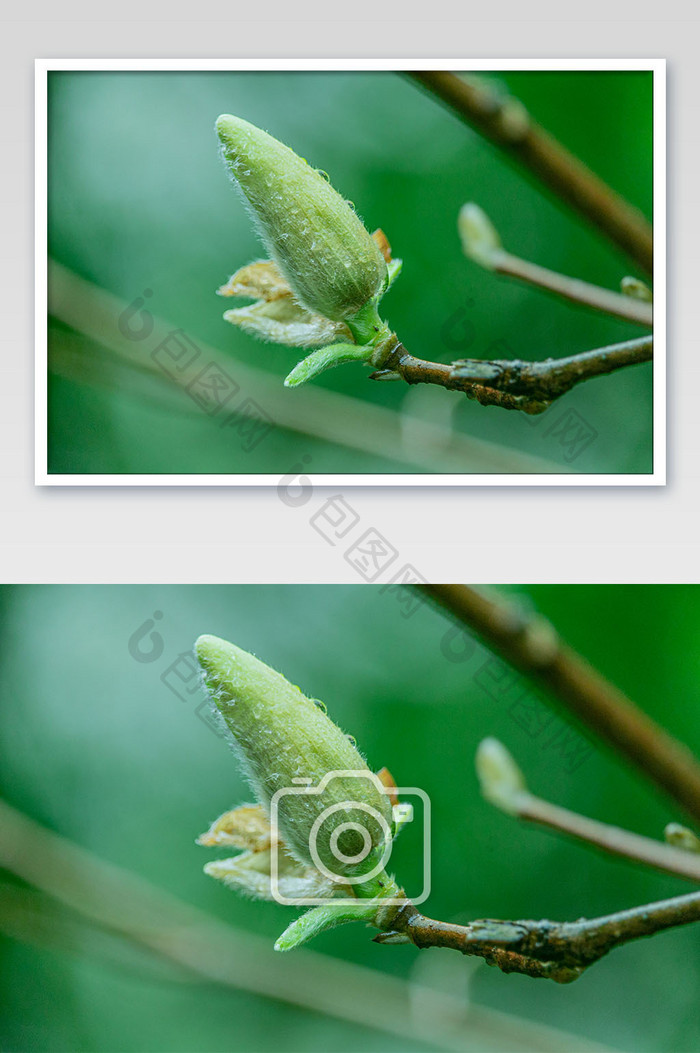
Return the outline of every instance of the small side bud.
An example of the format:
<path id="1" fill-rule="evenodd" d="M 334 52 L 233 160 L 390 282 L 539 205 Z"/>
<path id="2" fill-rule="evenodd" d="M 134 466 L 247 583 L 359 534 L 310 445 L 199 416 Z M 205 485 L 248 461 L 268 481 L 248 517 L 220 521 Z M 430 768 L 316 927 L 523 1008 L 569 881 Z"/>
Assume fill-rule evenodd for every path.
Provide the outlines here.
<path id="1" fill-rule="evenodd" d="M 653 295 L 651 289 L 642 280 L 629 276 L 625 276 L 621 281 L 621 290 L 623 294 L 635 299 L 645 302 L 653 302 Z"/>
<path id="2" fill-rule="evenodd" d="M 664 834 L 666 842 L 677 848 L 696 853 L 700 853 L 700 839 L 694 832 L 678 823 L 669 823 L 665 828 Z"/>
<path id="3" fill-rule="evenodd" d="M 389 944 L 393 945 L 404 944 L 408 944 L 411 942 L 408 936 L 401 932 L 390 931 L 386 932 L 382 932 L 373 938 L 373 942 L 380 944 Z"/>
<path id="4" fill-rule="evenodd" d="M 494 265 L 494 258 L 502 249 L 502 242 L 496 229 L 486 214 L 477 204 L 469 202 L 463 205 L 458 216 L 458 229 L 465 255 L 487 269 L 492 269 Z"/>
<path id="5" fill-rule="evenodd" d="M 494 738 L 488 737 L 479 744 L 476 756 L 476 768 L 483 796 L 492 804 L 508 814 L 519 815 L 519 798 L 528 792 L 524 776 L 509 752 L 501 742 Z"/>

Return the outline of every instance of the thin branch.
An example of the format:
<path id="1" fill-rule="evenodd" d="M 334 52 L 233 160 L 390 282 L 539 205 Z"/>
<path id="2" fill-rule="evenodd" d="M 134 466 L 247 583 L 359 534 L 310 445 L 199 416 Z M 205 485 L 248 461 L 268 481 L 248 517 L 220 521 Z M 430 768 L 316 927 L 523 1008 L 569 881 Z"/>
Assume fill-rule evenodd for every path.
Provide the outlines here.
<path id="1" fill-rule="evenodd" d="M 616 856 L 642 863 L 657 870 L 687 879 L 700 885 L 700 856 L 679 847 L 675 847 L 587 817 L 552 803 L 531 793 L 527 786 L 522 772 L 504 745 L 494 738 L 487 738 L 481 743 L 477 752 L 476 765 L 483 795 L 492 804 L 508 815 L 567 835 Z"/>
<path id="2" fill-rule="evenodd" d="M 649 327 L 653 325 L 653 309 L 651 304 L 548 269 L 502 250 L 494 253 L 490 269 L 498 274 L 516 278 L 551 292 L 571 302 L 583 305 L 616 317 Z"/>
<path id="3" fill-rule="evenodd" d="M 658 725 L 580 656 L 561 641 L 551 624 L 543 617 L 525 612 L 518 604 L 491 593 L 487 594 L 465 585 L 430 585 L 415 586 L 434 600 L 468 629 L 478 635 L 507 661 L 530 677 L 601 738 L 632 761 L 644 776 L 653 780 L 696 818 L 700 820 L 700 766 L 690 750 Z"/>
<path id="4" fill-rule="evenodd" d="M 570 302 L 586 306 L 616 317 L 649 327 L 653 325 L 653 311 L 650 291 L 643 283 L 628 277 L 623 280 L 623 287 L 630 290 L 629 295 L 613 291 L 554 271 L 512 254 L 504 248 L 500 235 L 489 216 L 475 202 L 467 202 L 461 207 L 458 218 L 458 229 L 465 255 L 484 269 L 497 274 L 516 278 L 552 293 Z"/>
<path id="5" fill-rule="evenodd" d="M 445 103 L 454 113 L 534 175 L 562 200 L 593 223 L 650 274 L 653 266 L 653 235 L 651 226 L 641 212 L 622 198 L 532 119 L 519 100 L 498 93 L 486 82 L 443 71 L 411 71 L 408 75 Z"/>
<path id="6" fill-rule="evenodd" d="M 502 921 L 488 919 L 475 921 L 466 926 L 436 921 L 424 916 L 409 903 L 398 911 L 392 922 L 392 931 L 374 938 L 380 943 L 410 942 L 419 948 L 436 947 L 452 948 L 466 955 L 477 955 L 506 972 L 519 972 L 535 978 L 548 978 L 560 983 L 568 983 L 578 978 L 584 970 L 615 948 L 628 942 L 700 920 L 700 891 L 596 918 L 561 923 L 547 920 Z"/>
<path id="7" fill-rule="evenodd" d="M 476 768 L 483 796 L 492 804 L 508 815 L 561 832 L 614 855 L 640 862 L 655 869 L 700 883 L 700 858 L 687 850 L 685 842 L 694 837 L 692 832 L 676 825 L 670 831 L 684 831 L 683 847 L 674 847 L 586 817 L 536 796 L 529 789 L 522 771 L 504 745 L 497 739 L 489 736 L 480 743 L 476 756 Z"/>
<path id="8" fill-rule="evenodd" d="M 384 363 L 381 371 L 371 375 L 371 379 L 385 379 L 387 372 L 397 374 L 410 384 L 427 383 L 462 392 L 483 405 L 494 405 L 531 414 L 541 413 L 555 400 L 583 381 L 611 373 L 623 368 L 649 361 L 653 358 L 653 337 L 648 336 L 562 358 L 530 362 L 522 360 L 490 360 L 466 359 L 447 364 L 421 359 L 411 355 L 399 341 Z"/>
<path id="9" fill-rule="evenodd" d="M 518 803 L 517 817 L 525 821 L 567 834 L 572 837 L 602 849 L 607 853 L 639 862 L 660 871 L 687 879 L 700 885 L 700 857 L 657 841 L 605 823 L 583 816 L 530 794 L 523 794 Z"/>

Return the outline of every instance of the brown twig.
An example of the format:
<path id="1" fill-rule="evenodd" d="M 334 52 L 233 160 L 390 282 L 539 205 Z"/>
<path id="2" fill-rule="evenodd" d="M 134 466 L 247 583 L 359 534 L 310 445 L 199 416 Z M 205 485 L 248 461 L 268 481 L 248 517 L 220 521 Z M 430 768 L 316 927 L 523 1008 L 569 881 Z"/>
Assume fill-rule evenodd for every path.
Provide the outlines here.
<path id="1" fill-rule="evenodd" d="M 512 254 L 504 250 L 493 252 L 490 268 L 494 273 L 515 278 L 553 293 L 570 302 L 587 306 L 615 317 L 649 327 L 653 325 L 653 309 L 651 304 L 551 270 Z"/>
<path id="2" fill-rule="evenodd" d="M 530 794 L 524 794 L 516 815 L 522 820 L 561 832 L 602 849 L 607 853 L 642 863 L 660 871 L 688 879 L 700 885 L 700 857 L 691 853 L 611 825 L 583 816 Z"/>
<path id="3" fill-rule="evenodd" d="M 562 358 L 531 362 L 520 360 L 490 360 L 466 359 L 447 364 L 420 359 L 410 354 L 398 340 L 378 372 L 371 375 L 371 379 L 384 379 L 387 373 L 399 374 L 408 384 L 428 383 L 461 392 L 484 405 L 494 405 L 531 414 L 542 413 L 554 401 L 581 382 L 653 359 L 653 337 L 648 336 Z"/>
<path id="4" fill-rule="evenodd" d="M 552 625 L 540 616 L 526 613 L 517 604 L 463 585 L 429 585 L 415 586 L 431 598 L 517 668 L 524 672 L 554 697 L 589 728 L 634 763 L 641 772 L 660 786 L 696 818 L 700 820 L 700 765 L 688 748 L 673 738 L 573 650 L 560 641 Z"/>
<path id="5" fill-rule="evenodd" d="M 443 947 L 457 950 L 464 954 L 479 956 L 506 972 L 519 972 L 535 978 L 548 978 L 560 983 L 568 983 L 578 978 L 584 970 L 615 948 L 631 941 L 652 935 L 669 928 L 700 921 L 700 891 L 690 894 L 595 918 L 568 922 L 521 920 L 516 921 L 480 920 L 465 926 L 436 921 L 424 916 L 409 903 L 398 911 L 392 922 L 392 931 L 380 934 L 375 940 L 381 943 L 409 942 L 420 948 Z"/>
<path id="6" fill-rule="evenodd" d="M 483 795 L 492 804 L 508 815 L 567 835 L 609 853 L 700 884 L 700 855 L 681 847 L 675 847 L 584 816 L 534 795 L 527 787 L 523 774 L 503 744 L 491 737 L 481 742 L 477 752 L 476 765 Z M 686 835 L 693 836 L 691 831 L 685 831 Z"/>
<path id="7" fill-rule="evenodd" d="M 622 280 L 622 288 L 629 292 L 617 292 L 552 270 L 513 254 L 505 249 L 498 231 L 489 217 L 475 202 L 467 202 L 461 207 L 458 218 L 458 229 L 465 255 L 480 266 L 496 274 L 512 277 L 556 295 L 569 302 L 589 307 L 607 314 L 651 328 L 653 321 L 652 293 L 645 284 L 628 276 Z"/>
<path id="8" fill-rule="evenodd" d="M 651 226 L 641 212 L 622 198 L 532 119 L 518 100 L 498 93 L 487 83 L 444 71 L 411 71 L 408 75 L 449 106 L 455 114 L 533 174 L 561 199 L 592 222 L 650 274 L 653 266 L 653 235 Z"/>

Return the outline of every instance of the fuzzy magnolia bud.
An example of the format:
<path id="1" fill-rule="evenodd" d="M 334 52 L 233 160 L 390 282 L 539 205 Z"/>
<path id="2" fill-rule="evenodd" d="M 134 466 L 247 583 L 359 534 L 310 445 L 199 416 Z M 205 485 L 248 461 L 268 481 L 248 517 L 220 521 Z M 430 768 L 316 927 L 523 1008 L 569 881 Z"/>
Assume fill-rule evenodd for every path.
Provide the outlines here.
<path id="1" fill-rule="evenodd" d="M 386 262 L 379 249 L 353 210 L 322 175 L 290 149 L 257 127 L 235 116 L 221 115 L 216 125 L 225 161 L 251 206 L 260 225 L 266 246 L 300 303 L 308 309 L 334 321 L 340 321 L 352 316 L 382 293 L 388 281 Z"/>
<path id="2" fill-rule="evenodd" d="M 390 799 L 349 738 L 327 717 L 324 706 L 310 699 L 278 673 L 248 653 L 217 637 L 201 636 L 196 643 L 196 651 L 210 695 L 236 740 L 255 794 L 267 811 L 276 794 L 278 830 L 287 846 L 300 861 L 320 865 L 324 873 L 334 876 L 369 873 L 391 835 L 392 809 Z"/>
<path id="3" fill-rule="evenodd" d="M 678 823 L 669 823 L 665 828 L 664 834 L 667 842 L 675 847 L 691 852 L 700 853 L 700 839 L 694 832 Z"/>

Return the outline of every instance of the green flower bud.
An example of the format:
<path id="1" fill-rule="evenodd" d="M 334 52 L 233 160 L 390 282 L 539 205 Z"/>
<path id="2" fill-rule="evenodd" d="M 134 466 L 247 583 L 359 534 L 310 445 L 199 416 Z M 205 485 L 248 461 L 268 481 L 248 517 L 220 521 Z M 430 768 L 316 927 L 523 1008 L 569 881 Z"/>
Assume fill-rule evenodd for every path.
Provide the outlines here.
<path id="1" fill-rule="evenodd" d="M 349 318 L 384 291 L 388 281 L 387 266 L 380 250 L 353 210 L 324 177 L 290 149 L 250 123 L 230 115 L 221 115 L 216 125 L 225 161 L 255 213 L 267 248 L 299 301 L 307 309 L 334 321 Z"/>
<path id="2" fill-rule="evenodd" d="M 234 737 L 255 794 L 267 812 L 276 793 L 277 826 L 284 843 L 301 862 L 314 864 L 326 875 L 360 876 L 372 873 L 391 838 L 392 808 L 389 796 L 348 737 L 329 719 L 322 704 L 310 699 L 278 673 L 248 653 L 214 636 L 200 636 L 195 649 L 211 697 Z"/>

